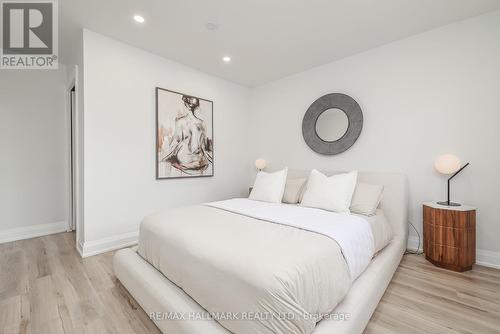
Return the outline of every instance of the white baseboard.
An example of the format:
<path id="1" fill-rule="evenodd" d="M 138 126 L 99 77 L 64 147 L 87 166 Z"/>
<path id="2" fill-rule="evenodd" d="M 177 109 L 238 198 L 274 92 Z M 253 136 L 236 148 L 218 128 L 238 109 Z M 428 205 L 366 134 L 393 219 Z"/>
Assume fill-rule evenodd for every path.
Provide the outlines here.
<path id="1" fill-rule="evenodd" d="M 138 243 L 138 231 L 122 234 L 93 241 L 85 242 L 83 243 L 82 248 L 80 254 L 83 258 L 99 254 L 118 249 L 132 246 Z"/>
<path id="2" fill-rule="evenodd" d="M 485 250 L 477 249 L 476 252 L 476 264 L 484 266 L 489 267 L 500 269 L 500 252 L 496 252 Z"/>
<path id="3" fill-rule="evenodd" d="M 476 264 L 488 267 L 500 269 L 500 252 L 494 252 L 488 250 L 476 249 Z M 407 249 L 412 251 L 416 251 L 418 246 L 418 237 L 414 236 L 410 236 L 408 240 Z M 423 244 L 421 241 L 419 251 L 423 251 Z"/>
<path id="4" fill-rule="evenodd" d="M 12 242 L 13 241 L 28 239 L 67 231 L 67 222 L 57 222 L 55 223 L 41 224 L 28 226 L 5 230 L 0 230 L 0 243 Z"/>
<path id="5" fill-rule="evenodd" d="M 83 257 L 83 244 L 81 240 L 77 240 L 76 245 L 77 252 L 79 253 L 80 257 L 84 258 Z"/>

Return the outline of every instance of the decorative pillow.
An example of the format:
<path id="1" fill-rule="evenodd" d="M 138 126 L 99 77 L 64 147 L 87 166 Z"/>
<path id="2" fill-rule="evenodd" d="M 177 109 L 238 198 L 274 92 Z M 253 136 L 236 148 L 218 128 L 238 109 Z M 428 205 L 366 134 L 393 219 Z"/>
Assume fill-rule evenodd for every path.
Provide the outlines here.
<path id="1" fill-rule="evenodd" d="M 287 174 L 287 168 L 280 171 L 272 173 L 268 173 L 260 171 L 257 175 L 253 188 L 250 194 L 249 199 L 261 201 L 277 203 L 281 203 L 284 193 Z"/>
<path id="2" fill-rule="evenodd" d="M 384 187 L 381 185 L 377 185 L 362 183 L 358 183 L 355 190 L 350 207 L 350 211 L 353 213 L 365 215 L 369 216 L 375 214 L 381 200 Z"/>
<path id="3" fill-rule="evenodd" d="M 350 213 L 349 209 L 357 180 L 357 171 L 353 171 L 348 173 L 335 175 L 328 177 L 316 170 L 312 170 L 308 180 L 306 189 L 301 202 L 302 206 L 318 208 L 341 213 Z"/>
<path id="4" fill-rule="evenodd" d="M 300 178 L 296 179 L 288 179 L 286 182 L 285 189 L 283 197 L 283 202 L 286 203 L 291 204 L 295 204 L 299 202 L 302 196 L 305 186 L 307 179 L 305 178 Z"/>

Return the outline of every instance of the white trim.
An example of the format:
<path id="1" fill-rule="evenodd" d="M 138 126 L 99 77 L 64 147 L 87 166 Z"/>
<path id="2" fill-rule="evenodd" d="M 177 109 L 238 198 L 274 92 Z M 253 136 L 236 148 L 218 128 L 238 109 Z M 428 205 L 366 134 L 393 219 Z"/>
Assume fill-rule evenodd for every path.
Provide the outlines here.
<path id="1" fill-rule="evenodd" d="M 81 258 L 82 257 L 83 259 L 83 246 L 81 241 L 77 240 L 76 241 L 76 248 Z"/>
<path id="2" fill-rule="evenodd" d="M 74 119 L 75 123 L 74 142 L 74 149 L 73 154 L 75 159 L 74 170 L 74 178 L 76 181 L 73 187 L 75 202 L 75 207 L 73 208 L 75 212 L 74 216 L 76 220 L 74 223 L 76 232 L 76 247 L 81 256 L 82 252 L 82 248 L 81 241 L 83 233 L 83 201 L 80 195 L 81 191 L 81 187 L 80 180 L 81 176 L 80 165 L 80 124 L 79 120 L 81 111 L 79 107 L 80 101 L 80 88 L 79 68 L 76 64 L 73 68 L 72 73 L 66 87 L 66 93 L 73 85 L 75 88 L 75 100 Z M 67 145 L 71 142 L 69 136 L 71 132 L 68 126 L 69 120 L 66 118 L 66 133 Z M 69 194 L 70 188 L 68 183 L 68 192 L 67 201 L 68 215 L 71 213 L 69 200 L 70 198 Z M 68 155 L 66 159 L 69 168 L 70 164 Z M 67 181 L 69 178 L 70 172 L 68 168 Z M 72 217 L 68 216 L 68 225 Z M 64 117 L 68 118 L 68 112 L 66 112 Z M 69 148 L 68 146 L 65 154 L 68 154 Z M 66 94 L 66 99 L 68 100 L 68 94 Z M 69 103 L 66 104 L 68 108 Z"/>
<path id="3" fill-rule="evenodd" d="M 500 252 L 489 251 L 489 250 L 476 249 L 476 264 L 484 266 L 493 268 L 500 269 Z M 418 237 L 414 236 L 410 236 L 408 240 L 407 249 L 411 251 L 416 251 L 418 244 Z M 421 242 L 419 251 L 422 252 L 423 250 L 423 243 Z"/>
<path id="4" fill-rule="evenodd" d="M 84 243 L 81 251 L 81 255 L 83 258 L 99 254 L 118 249 L 135 245 L 138 243 L 138 231 L 122 234 L 93 241 L 85 242 Z"/>
<path id="5" fill-rule="evenodd" d="M 74 179 L 72 167 L 72 163 L 71 158 L 73 148 L 71 146 L 72 142 L 71 138 L 72 126 L 71 118 L 72 120 L 72 113 L 75 114 L 71 104 L 71 99 L 69 95 L 71 95 L 71 89 L 75 86 L 75 97 L 76 95 L 76 70 L 74 69 L 72 73 L 71 79 L 68 84 L 67 82 L 65 95 L 66 103 L 65 121 L 66 127 L 66 152 L 67 174 L 67 186 L 68 186 L 66 199 L 67 205 L 67 230 L 68 232 L 72 230 L 74 224 L 76 229 L 76 222 L 73 222 L 74 218 L 74 211 L 75 209 L 71 200 L 72 196 L 72 189 L 74 194 L 76 192 L 72 188 L 72 184 Z"/>
<path id="6" fill-rule="evenodd" d="M 477 249 L 476 252 L 476 264 L 484 266 L 493 268 L 500 269 L 500 252 L 493 252 L 493 251 Z"/>
<path id="7" fill-rule="evenodd" d="M 12 242 L 13 241 L 28 239 L 43 236 L 57 233 L 66 232 L 67 222 L 63 221 L 54 223 L 42 224 L 28 226 L 5 230 L 0 230 L 0 243 Z"/>
<path id="8" fill-rule="evenodd" d="M 66 85 L 66 111 L 65 115 L 66 119 L 66 161 L 68 170 L 67 179 L 68 183 L 67 210 L 68 231 L 74 227 L 76 234 L 76 240 L 79 240 L 81 231 L 79 227 L 80 223 L 80 188 L 79 180 L 80 180 L 78 140 L 78 128 L 79 124 L 78 120 L 79 110 L 78 106 L 79 102 L 79 91 L 80 89 L 78 79 L 78 65 L 74 65 L 70 78 Z M 70 104 L 69 91 L 75 86 L 75 92 L 74 111 Z M 70 113 L 73 112 L 73 116 L 75 127 L 73 135 L 73 147 L 70 147 L 71 143 L 71 126 L 72 128 Z M 75 207 L 72 208 L 73 203 L 70 203 L 71 199 L 71 181 L 76 180 L 73 185 L 73 194 Z M 70 170 L 71 166 L 71 150 L 73 149 L 74 162 L 73 171 Z M 69 179 L 73 175 L 73 180 Z M 72 223 L 73 217 L 75 221 Z"/>

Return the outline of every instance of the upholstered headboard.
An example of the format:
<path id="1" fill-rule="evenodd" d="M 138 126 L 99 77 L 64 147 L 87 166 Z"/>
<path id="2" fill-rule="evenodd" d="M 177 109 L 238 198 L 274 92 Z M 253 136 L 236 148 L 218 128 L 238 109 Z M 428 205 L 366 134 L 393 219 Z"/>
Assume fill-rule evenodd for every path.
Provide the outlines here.
<path id="1" fill-rule="evenodd" d="M 394 173 L 372 172 L 358 172 L 358 182 L 381 185 L 385 186 L 380 206 L 390 223 L 396 237 L 403 238 L 406 246 L 408 231 L 408 188 L 407 179 L 404 174 Z M 288 174 L 289 179 L 308 177 L 310 170 L 299 170 L 289 169 Z M 341 172 L 335 172 L 321 171 L 327 175 L 333 175 Z"/>

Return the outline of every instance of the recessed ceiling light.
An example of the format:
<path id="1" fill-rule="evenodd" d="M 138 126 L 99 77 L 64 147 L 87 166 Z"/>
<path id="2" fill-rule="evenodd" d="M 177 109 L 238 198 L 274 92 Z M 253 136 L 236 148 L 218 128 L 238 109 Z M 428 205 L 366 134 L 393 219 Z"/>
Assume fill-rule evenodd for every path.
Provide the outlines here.
<path id="1" fill-rule="evenodd" d="M 231 57 L 229 56 L 224 56 L 222 59 L 223 61 L 227 63 L 231 61 Z"/>
<path id="2" fill-rule="evenodd" d="M 143 17 L 139 15 L 134 15 L 134 17 L 133 17 L 136 22 L 140 23 L 144 23 L 145 21 L 144 17 Z"/>

